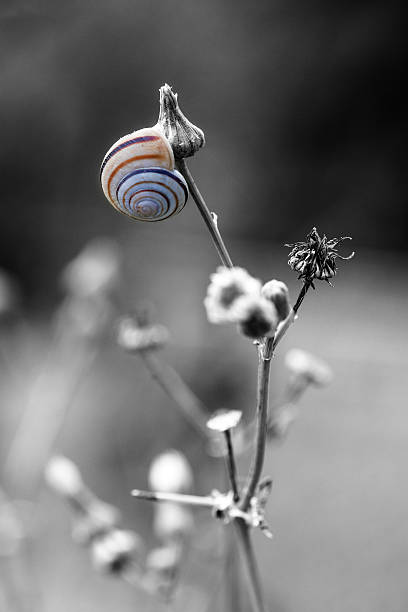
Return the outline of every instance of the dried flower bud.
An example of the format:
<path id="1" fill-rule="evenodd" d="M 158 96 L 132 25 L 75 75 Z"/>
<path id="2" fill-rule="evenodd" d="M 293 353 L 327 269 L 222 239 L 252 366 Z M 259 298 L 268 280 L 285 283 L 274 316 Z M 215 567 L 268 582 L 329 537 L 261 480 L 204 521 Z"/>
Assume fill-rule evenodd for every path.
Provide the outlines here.
<path id="1" fill-rule="evenodd" d="M 279 321 L 280 322 L 287 318 L 291 309 L 289 298 L 289 292 L 286 284 L 281 281 L 275 280 L 271 280 L 262 287 L 261 293 L 264 298 L 272 302 L 277 310 Z"/>
<path id="2" fill-rule="evenodd" d="M 306 237 L 306 241 L 297 242 L 293 244 L 285 244 L 292 249 L 289 255 L 288 265 L 294 270 L 299 273 L 299 279 L 303 279 L 305 283 L 313 286 L 314 279 L 324 280 L 330 284 L 330 280 L 337 272 L 336 258 L 346 260 L 350 259 L 354 256 L 354 252 L 346 257 L 340 255 L 337 248 L 338 244 L 347 239 L 352 239 L 347 236 L 328 240 L 325 235 L 321 238 L 315 226 Z"/>
<path id="3" fill-rule="evenodd" d="M 236 427 L 240 421 L 242 416 L 242 412 L 235 410 L 218 410 L 207 422 L 207 427 L 214 431 L 221 432 L 221 433 Z"/>
<path id="4" fill-rule="evenodd" d="M 169 85 L 166 84 L 160 88 L 160 111 L 157 125 L 163 132 L 172 147 L 175 159 L 180 159 L 192 156 L 205 145 L 205 140 L 203 131 L 194 125 L 183 115 L 178 104 L 177 95 L 174 93 Z"/>
<path id="5" fill-rule="evenodd" d="M 244 296 L 235 301 L 232 315 L 239 324 L 238 328 L 241 333 L 246 336 L 255 339 L 266 336 L 274 336 L 278 322 L 278 315 L 276 309 L 273 304 L 261 296 Z"/>
<path id="6" fill-rule="evenodd" d="M 318 386 L 324 386 L 330 383 L 333 377 L 332 371 L 326 363 L 307 352 L 300 349 L 292 349 L 285 355 L 285 364 L 295 377 L 296 376 L 302 377 L 309 383 Z"/>
<path id="7" fill-rule="evenodd" d="M 171 449 L 157 456 L 151 464 L 148 477 L 150 487 L 154 490 L 170 493 L 181 493 L 190 489 L 193 483 L 193 475 L 192 470 L 187 460 L 183 454 L 176 450 Z"/>
<path id="8" fill-rule="evenodd" d="M 238 322 L 235 311 L 233 309 L 235 304 L 238 299 L 244 296 L 260 296 L 261 286 L 261 282 L 257 279 L 253 278 L 245 269 L 239 267 L 229 268 L 220 266 L 215 273 L 210 276 L 210 283 L 207 290 L 207 295 L 204 301 L 208 319 L 212 323 L 218 324 L 225 323 Z"/>
<path id="9" fill-rule="evenodd" d="M 136 352 L 144 350 L 150 350 L 162 348 L 169 341 L 169 333 L 166 327 L 162 325 L 153 325 L 144 327 L 140 327 L 137 321 L 131 317 L 125 317 L 120 320 L 118 324 L 117 340 L 119 345 L 124 349 L 130 352 Z"/>
<path id="10" fill-rule="evenodd" d="M 79 469 L 71 460 L 63 456 L 53 456 L 47 464 L 45 470 L 45 480 L 50 487 L 59 494 L 65 497 L 76 497 L 82 492 L 84 485 Z"/>
<path id="11" fill-rule="evenodd" d="M 121 258 L 119 249 L 115 242 L 107 238 L 99 238 L 92 241 L 67 265 L 62 274 L 61 278 L 63 286 L 68 293 L 81 298 L 93 296 L 97 294 L 109 292 L 115 285 L 120 274 L 120 270 Z"/>
<path id="12" fill-rule="evenodd" d="M 191 533 L 194 525 L 192 512 L 188 507 L 170 502 L 164 502 L 157 505 L 155 508 L 153 527 L 156 535 L 163 540 L 176 540 Z"/>
<path id="13" fill-rule="evenodd" d="M 143 546 L 141 538 L 136 533 L 129 531 L 114 529 L 94 541 L 91 547 L 91 557 L 94 565 L 97 570 L 107 573 L 119 575 L 124 572 L 136 561 L 140 554 Z"/>

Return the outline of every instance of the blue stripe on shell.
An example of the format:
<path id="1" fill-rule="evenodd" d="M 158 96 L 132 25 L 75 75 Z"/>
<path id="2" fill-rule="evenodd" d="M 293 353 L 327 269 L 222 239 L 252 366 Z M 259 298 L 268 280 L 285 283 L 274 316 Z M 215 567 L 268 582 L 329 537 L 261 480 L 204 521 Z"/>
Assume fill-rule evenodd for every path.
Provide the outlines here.
<path id="1" fill-rule="evenodd" d="M 188 196 L 187 184 L 181 174 L 177 171 L 171 171 L 160 168 L 141 168 L 131 172 L 120 181 L 116 190 L 116 199 L 119 210 L 134 219 L 145 221 L 157 221 L 165 219 L 180 212 L 186 203 Z"/>

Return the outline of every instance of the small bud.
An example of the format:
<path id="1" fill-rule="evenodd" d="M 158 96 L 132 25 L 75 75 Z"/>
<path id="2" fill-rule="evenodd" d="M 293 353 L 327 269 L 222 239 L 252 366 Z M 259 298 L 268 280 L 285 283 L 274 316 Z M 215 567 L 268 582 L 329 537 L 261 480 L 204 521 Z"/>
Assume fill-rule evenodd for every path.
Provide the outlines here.
<path id="1" fill-rule="evenodd" d="M 278 315 L 276 309 L 273 304 L 261 296 L 244 296 L 236 301 L 232 315 L 239 324 L 237 329 L 244 335 L 251 338 L 256 339 L 266 336 L 272 337 L 275 333 L 278 322 Z"/>
<path id="2" fill-rule="evenodd" d="M 94 541 L 91 548 L 91 558 L 96 569 L 102 572 L 119 575 L 127 570 L 137 559 L 142 549 L 142 543 L 141 539 L 136 533 L 129 531 L 114 529 Z"/>
<path id="3" fill-rule="evenodd" d="M 117 340 L 119 345 L 124 349 L 130 352 L 136 352 L 144 350 L 150 350 L 162 348 L 169 341 L 169 333 L 166 327 L 162 325 L 152 325 L 144 327 L 140 327 L 138 323 L 131 317 L 125 317 L 120 320 L 118 324 Z"/>
<path id="4" fill-rule="evenodd" d="M 299 376 L 304 378 L 309 383 L 318 386 L 325 386 L 331 382 L 333 375 L 331 368 L 326 363 L 307 352 L 300 349 L 292 349 L 285 355 L 285 364 L 294 376 Z"/>
<path id="5" fill-rule="evenodd" d="M 76 465 L 70 460 L 63 456 L 54 456 L 49 461 L 45 469 L 45 480 L 50 487 L 59 494 L 65 497 L 77 497 L 82 491 L 84 486 L 80 472 Z"/>
<path id="6" fill-rule="evenodd" d="M 160 88 L 160 111 L 157 125 L 163 132 L 172 147 L 175 159 L 181 159 L 192 156 L 205 145 L 205 140 L 203 131 L 194 125 L 183 115 L 178 104 L 177 95 L 174 93 L 169 85 L 166 84 Z"/>
<path id="7" fill-rule="evenodd" d="M 193 516 L 191 511 L 188 507 L 170 502 L 164 502 L 156 506 L 155 510 L 153 526 L 155 534 L 163 540 L 176 540 L 183 536 L 190 534 L 193 528 Z"/>
<path id="8" fill-rule="evenodd" d="M 181 493 L 190 489 L 193 483 L 193 475 L 192 470 L 187 460 L 183 454 L 176 450 L 170 450 L 157 456 L 151 464 L 148 478 L 150 487 L 154 490 L 169 493 Z"/>
<path id="9" fill-rule="evenodd" d="M 289 292 L 285 283 L 277 280 L 271 280 L 262 287 L 261 293 L 264 298 L 272 302 L 277 310 L 279 321 L 280 322 L 287 318 L 291 308 L 289 300 Z"/>
<path id="10" fill-rule="evenodd" d="M 220 410 L 215 413 L 207 422 L 207 427 L 212 430 L 223 433 L 228 430 L 232 429 L 236 427 L 240 421 L 242 416 L 242 412 L 235 410 Z"/>

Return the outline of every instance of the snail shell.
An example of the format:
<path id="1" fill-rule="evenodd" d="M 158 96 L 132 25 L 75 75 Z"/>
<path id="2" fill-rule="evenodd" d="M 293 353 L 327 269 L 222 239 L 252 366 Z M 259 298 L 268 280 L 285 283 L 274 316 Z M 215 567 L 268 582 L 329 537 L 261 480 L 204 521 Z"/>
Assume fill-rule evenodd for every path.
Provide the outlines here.
<path id="1" fill-rule="evenodd" d="M 110 203 L 119 211 L 135 219 L 145 221 L 158 221 L 176 214 L 184 207 L 188 196 L 188 190 L 187 185 L 182 175 L 174 169 L 175 162 L 173 152 L 170 145 L 160 129 L 153 127 L 139 130 L 120 138 L 107 152 L 102 163 L 100 175 L 103 191 Z"/>

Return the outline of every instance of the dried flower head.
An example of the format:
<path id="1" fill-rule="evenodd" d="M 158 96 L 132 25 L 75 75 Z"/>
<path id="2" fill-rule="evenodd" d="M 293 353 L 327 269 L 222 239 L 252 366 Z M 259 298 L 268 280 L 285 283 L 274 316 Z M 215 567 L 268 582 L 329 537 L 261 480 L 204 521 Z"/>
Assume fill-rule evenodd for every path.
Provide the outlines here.
<path id="1" fill-rule="evenodd" d="M 326 280 L 330 285 L 329 279 L 337 273 L 336 260 L 338 258 L 345 260 L 351 259 L 354 255 L 354 252 L 346 257 L 341 256 L 336 248 L 338 244 L 347 239 L 352 239 L 347 236 L 328 240 L 326 236 L 320 237 L 315 227 L 311 231 L 307 236 L 306 242 L 299 242 L 292 244 L 286 244 L 285 246 L 292 248 L 289 257 L 288 263 L 291 268 L 299 273 L 299 279 L 303 279 L 305 283 L 309 283 L 312 287 L 314 279 Z"/>
<path id="2" fill-rule="evenodd" d="M 150 350 L 162 348 L 169 341 L 169 333 L 166 327 L 157 324 L 155 325 L 140 326 L 138 322 L 132 317 L 128 316 L 121 319 L 118 323 L 117 341 L 122 348 L 130 352 L 136 352 L 144 350 Z"/>
<path id="3" fill-rule="evenodd" d="M 98 538 L 92 543 L 91 550 L 91 558 L 96 569 L 103 572 L 113 574 L 121 574 L 127 570 L 138 558 L 142 549 L 142 542 L 139 536 L 135 532 L 115 529 Z"/>
<path id="4" fill-rule="evenodd" d="M 208 319 L 212 323 L 219 324 L 223 323 L 238 322 L 236 318 L 237 314 L 234 312 L 233 307 L 239 297 L 252 295 L 260 297 L 261 283 L 258 279 L 253 278 L 245 269 L 238 267 L 228 268 L 220 266 L 215 273 L 210 276 L 210 283 L 207 290 L 207 295 L 204 301 Z"/>
<path id="5" fill-rule="evenodd" d="M 205 140 L 203 131 L 188 120 L 181 111 L 178 102 L 176 93 L 174 93 L 169 85 L 166 84 L 160 88 L 160 111 L 157 126 L 163 131 L 173 150 L 174 156 L 176 160 L 192 156 L 205 145 Z"/>
<path id="6" fill-rule="evenodd" d="M 301 349 L 292 349 L 285 355 L 285 364 L 294 376 L 304 378 L 309 384 L 313 384 L 317 386 L 324 386 L 330 383 L 333 377 L 332 369 L 323 361 L 317 358 L 311 354 Z"/>
<path id="7" fill-rule="evenodd" d="M 263 285 L 261 292 L 262 296 L 273 303 L 278 313 L 279 322 L 284 320 L 288 316 L 291 309 L 289 298 L 289 290 L 285 283 L 274 279 Z"/>
<path id="8" fill-rule="evenodd" d="M 193 481 L 193 475 L 192 470 L 185 456 L 177 450 L 171 449 L 157 456 L 151 464 L 148 478 L 150 487 L 154 490 L 171 493 L 179 493 L 184 492 L 191 488 Z"/>

